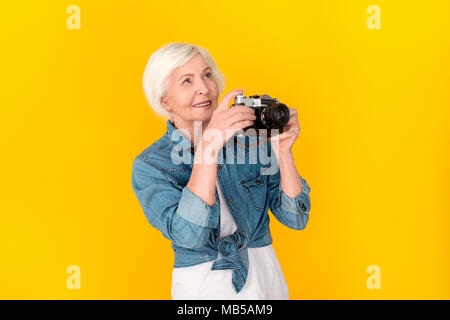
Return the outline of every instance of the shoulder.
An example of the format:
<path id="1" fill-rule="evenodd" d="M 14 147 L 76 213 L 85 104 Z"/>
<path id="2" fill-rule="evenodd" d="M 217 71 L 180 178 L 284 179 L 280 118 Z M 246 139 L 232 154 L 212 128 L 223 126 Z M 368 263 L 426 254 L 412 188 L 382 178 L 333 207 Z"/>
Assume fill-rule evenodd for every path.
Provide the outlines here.
<path id="1" fill-rule="evenodd" d="M 165 165 L 170 162 L 170 155 L 172 149 L 169 142 L 167 138 L 167 132 L 164 135 L 142 151 L 134 158 L 133 163 L 133 171 L 146 170 L 157 170 L 164 169 Z"/>
<path id="2" fill-rule="evenodd" d="M 148 161 L 151 162 L 153 158 L 157 159 L 162 156 L 164 157 L 167 153 L 170 153 L 170 146 L 169 142 L 167 138 L 167 131 L 165 134 L 142 151 L 134 158 L 136 159 L 140 159 L 144 161 Z"/>

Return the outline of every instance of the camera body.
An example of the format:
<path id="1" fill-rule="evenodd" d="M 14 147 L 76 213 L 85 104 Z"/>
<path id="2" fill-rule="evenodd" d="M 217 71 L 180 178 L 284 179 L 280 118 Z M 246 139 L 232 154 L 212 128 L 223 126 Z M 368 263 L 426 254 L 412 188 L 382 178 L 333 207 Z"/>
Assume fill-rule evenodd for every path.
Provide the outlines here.
<path id="1" fill-rule="evenodd" d="M 290 112 L 288 107 L 284 104 L 279 102 L 277 98 L 272 98 L 268 95 L 264 94 L 262 96 L 258 95 L 254 95 L 247 98 L 245 94 L 240 94 L 235 97 L 233 107 L 237 105 L 244 105 L 254 109 L 256 118 L 253 124 L 243 129 L 244 133 L 249 129 L 254 129 L 256 134 L 259 135 L 259 130 L 263 129 L 267 131 L 267 136 L 271 137 L 271 129 L 278 129 L 280 134 L 283 132 L 283 127 L 290 121 Z"/>

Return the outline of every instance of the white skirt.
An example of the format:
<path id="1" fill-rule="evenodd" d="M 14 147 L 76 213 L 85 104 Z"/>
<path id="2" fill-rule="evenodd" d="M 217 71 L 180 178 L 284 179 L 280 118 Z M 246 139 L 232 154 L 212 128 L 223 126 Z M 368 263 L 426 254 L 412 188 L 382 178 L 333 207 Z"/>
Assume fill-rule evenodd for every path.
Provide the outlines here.
<path id="1" fill-rule="evenodd" d="M 211 270 L 212 261 L 189 267 L 179 268 L 174 268 L 172 274 L 172 283 L 171 294 L 173 300 L 216 300 L 220 299 L 243 300 L 289 300 L 289 294 L 287 285 L 279 263 L 272 245 L 258 248 L 248 248 L 249 264 L 249 270 L 246 282 L 242 290 L 237 294 L 232 287 L 232 270 Z"/>

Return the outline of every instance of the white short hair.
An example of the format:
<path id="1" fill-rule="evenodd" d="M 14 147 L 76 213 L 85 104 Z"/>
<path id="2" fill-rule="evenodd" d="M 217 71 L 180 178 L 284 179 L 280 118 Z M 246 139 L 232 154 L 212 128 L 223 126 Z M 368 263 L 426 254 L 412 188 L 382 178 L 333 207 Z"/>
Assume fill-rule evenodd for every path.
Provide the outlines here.
<path id="1" fill-rule="evenodd" d="M 160 48 L 151 55 L 143 75 L 143 89 L 148 102 L 154 110 L 159 115 L 167 116 L 171 115 L 161 106 L 161 98 L 167 94 L 169 81 L 170 76 L 174 69 L 186 63 L 198 53 L 202 56 L 206 63 L 211 68 L 213 76 L 216 80 L 219 90 L 219 97 L 222 93 L 225 86 L 225 78 L 218 68 L 213 58 L 206 49 L 196 45 L 187 43 L 170 43 Z"/>

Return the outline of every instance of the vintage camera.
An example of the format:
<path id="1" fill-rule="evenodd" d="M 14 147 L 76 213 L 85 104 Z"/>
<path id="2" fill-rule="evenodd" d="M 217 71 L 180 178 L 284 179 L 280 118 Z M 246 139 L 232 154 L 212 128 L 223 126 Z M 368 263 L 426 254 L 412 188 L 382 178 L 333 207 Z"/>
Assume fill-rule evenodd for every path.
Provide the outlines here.
<path id="1" fill-rule="evenodd" d="M 265 94 L 261 96 L 257 95 L 253 95 L 248 98 L 244 94 L 240 94 L 235 97 L 233 107 L 237 105 L 245 105 L 254 109 L 256 118 L 252 126 L 247 127 L 243 129 L 245 136 L 248 129 L 255 129 L 255 134 L 258 135 L 260 134 L 259 130 L 262 129 L 266 130 L 268 138 L 273 134 L 271 129 L 278 129 L 280 135 L 283 131 L 283 127 L 290 121 L 290 112 L 288 107 L 284 104 L 279 102 L 276 98 L 272 98 Z"/>

